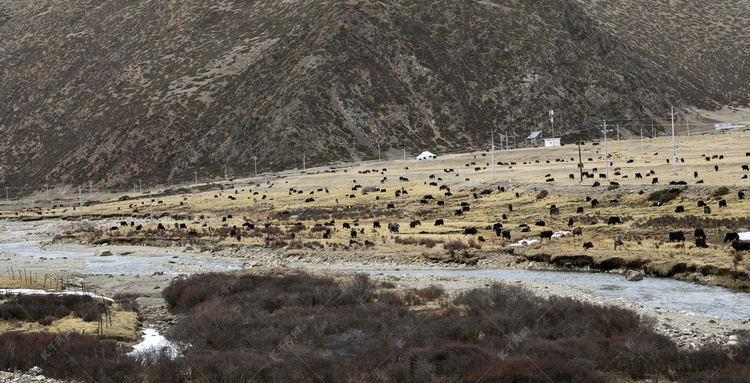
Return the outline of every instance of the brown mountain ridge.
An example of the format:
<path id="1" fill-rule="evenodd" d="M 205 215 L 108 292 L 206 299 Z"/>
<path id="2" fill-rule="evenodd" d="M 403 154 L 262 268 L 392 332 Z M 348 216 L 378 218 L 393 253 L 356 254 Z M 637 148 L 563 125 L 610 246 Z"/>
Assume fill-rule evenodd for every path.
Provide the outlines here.
<path id="1" fill-rule="evenodd" d="M 530 131 L 542 127 L 549 136 L 548 109 L 556 110 L 556 134 L 566 142 L 598 136 L 602 119 L 622 119 L 621 128 L 635 130 L 647 120 L 665 121 L 670 107 L 713 109 L 748 105 L 748 4 L 741 1 L 668 1 L 492 0 L 447 2 L 406 1 L 127 1 L 22 1 L 0 0 L 0 183 L 20 191 L 46 184 L 78 185 L 92 181 L 104 187 L 131 187 L 135 178 L 164 183 L 191 180 L 197 170 L 201 177 L 218 176 L 226 163 L 229 174 L 252 174 L 254 155 L 261 171 L 301 167 L 303 151 L 307 166 L 331 162 L 378 158 L 378 143 L 385 154 L 400 155 L 404 146 L 413 155 L 425 149 L 441 151 L 487 146 L 492 128 L 520 144 Z"/>

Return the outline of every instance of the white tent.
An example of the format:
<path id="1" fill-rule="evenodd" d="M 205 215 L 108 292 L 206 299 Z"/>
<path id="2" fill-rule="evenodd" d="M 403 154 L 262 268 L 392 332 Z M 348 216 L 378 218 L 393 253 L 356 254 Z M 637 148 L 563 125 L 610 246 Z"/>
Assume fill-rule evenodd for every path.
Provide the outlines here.
<path id="1" fill-rule="evenodd" d="M 423 151 L 417 158 L 417 160 L 421 160 L 431 158 L 437 158 L 437 156 L 432 153 L 428 151 Z"/>

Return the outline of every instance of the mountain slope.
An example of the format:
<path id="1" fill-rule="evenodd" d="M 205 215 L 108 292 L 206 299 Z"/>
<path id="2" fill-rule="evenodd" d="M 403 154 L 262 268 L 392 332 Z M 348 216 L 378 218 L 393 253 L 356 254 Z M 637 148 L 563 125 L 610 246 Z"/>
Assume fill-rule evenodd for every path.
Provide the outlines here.
<path id="1" fill-rule="evenodd" d="M 730 103 L 748 104 L 739 90 L 747 88 L 746 78 L 728 77 L 727 68 L 746 67 L 732 58 L 703 70 L 686 61 L 667 76 L 663 68 L 681 52 L 661 47 L 650 54 L 649 47 L 659 43 L 632 32 L 623 32 L 607 9 L 606 2 L 542 1 L 497 0 L 452 2 L 398 1 L 178 1 L 26 1 L 0 0 L 0 103 L 0 183 L 23 189 L 48 183 L 79 184 L 91 181 L 111 187 L 130 187 L 136 178 L 166 182 L 192 179 L 196 170 L 201 177 L 222 175 L 225 162 L 231 174 L 252 174 L 254 155 L 261 171 L 301 166 L 304 151 L 308 166 L 332 161 L 377 158 L 377 145 L 394 156 L 405 146 L 412 154 L 428 148 L 436 151 L 487 146 L 491 128 L 521 143 L 530 130 L 542 128 L 549 137 L 548 109 L 556 109 L 556 135 L 568 141 L 597 135 L 602 118 L 663 118 L 671 105 L 716 107 Z M 635 20 L 647 2 L 634 1 L 616 11 Z M 672 33 L 679 34 L 677 26 L 666 26 Z M 681 76 L 683 66 L 693 75 Z M 717 52 L 709 44 L 700 49 Z"/>

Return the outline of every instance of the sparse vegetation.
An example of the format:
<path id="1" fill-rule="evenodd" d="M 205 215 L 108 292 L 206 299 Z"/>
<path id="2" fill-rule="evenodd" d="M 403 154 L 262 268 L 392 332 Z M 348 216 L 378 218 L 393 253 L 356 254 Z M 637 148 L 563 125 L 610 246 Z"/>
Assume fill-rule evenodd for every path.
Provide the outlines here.
<path id="1" fill-rule="evenodd" d="M 729 190 L 727 187 L 723 186 L 712 191 L 711 194 L 712 197 L 718 197 L 723 196 L 729 194 Z"/>
<path id="2" fill-rule="evenodd" d="M 678 188 L 671 188 L 669 189 L 665 189 L 657 191 L 650 193 L 648 197 L 648 201 L 658 202 L 664 204 L 669 202 L 676 198 L 681 194 L 684 189 Z"/>
<path id="3" fill-rule="evenodd" d="M 91 321 L 98 320 L 104 312 L 104 304 L 96 301 L 89 296 L 81 295 L 17 295 L 13 296 L 5 297 L 4 301 L 0 306 L 0 319 L 7 320 L 37 321 L 42 324 L 49 324 L 54 319 L 59 319 L 72 314 L 86 321 Z"/>
<path id="4" fill-rule="evenodd" d="M 48 376 L 69 379 L 115 382 L 146 381 L 175 382 L 187 378 L 194 382 L 271 381 L 344 381 L 353 376 L 379 376 L 386 381 L 414 381 L 437 379 L 441 381 L 556 381 L 599 382 L 655 379 L 684 382 L 712 379 L 750 379 L 750 343 L 743 333 L 739 345 L 721 349 L 709 347 L 696 351 L 681 351 L 667 338 L 653 332 L 652 324 L 627 309 L 609 306 L 597 306 L 567 298 L 541 298 L 518 286 L 495 284 L 487 288 L 466 291 L 449 300 L 438 286 L 404 292 L 381 290 L 365 275 L 356 275 L 342 281 L 296 273 L 256 275 L 209 274 L 176 280 L 163 292 L 172 309 L 184 314 L 168 338 L 193 345 L 174 361 L 163 355 L 147 368 L 122 354 L 113 343 L 75 334 L 64 337 L 58 349 L 43 359 L 45 349 L 56 340 L 53 334 L 6 333 L 0 336 L 0 369 L 26 369 L 38 364 Z M 407 309 L 437 299 L 441 305 L 431 311 Z"/>

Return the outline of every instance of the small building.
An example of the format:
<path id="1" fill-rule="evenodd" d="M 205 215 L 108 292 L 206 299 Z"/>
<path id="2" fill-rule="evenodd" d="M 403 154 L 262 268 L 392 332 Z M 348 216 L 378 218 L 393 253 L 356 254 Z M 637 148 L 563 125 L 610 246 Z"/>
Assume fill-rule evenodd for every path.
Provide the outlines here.
<path id="1" fill-rule="evenodd" d="M 561 138 L 545 138 L 544 141 L 545 147 L 550 147 L 561 146 L 560 139 Z"/>

